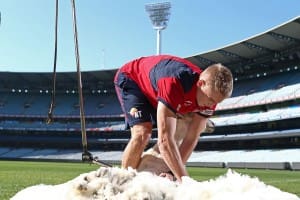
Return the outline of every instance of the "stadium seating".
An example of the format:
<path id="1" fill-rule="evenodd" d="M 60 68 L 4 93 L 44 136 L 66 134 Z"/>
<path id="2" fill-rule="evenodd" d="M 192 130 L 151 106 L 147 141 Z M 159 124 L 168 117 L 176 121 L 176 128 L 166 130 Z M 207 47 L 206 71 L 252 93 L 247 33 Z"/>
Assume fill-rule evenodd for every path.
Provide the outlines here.
<path id="1" fill-rule="evenodd" d="M 227 99 L 226 99 L 221 103 L 218 105 L 217 109 L 221 110 L 225 109 L 229 109 L 245 107 L 267 104 L 278 102 L 282 102 L 284 101 L 291 100 L 299 98 L 300 90 L 300 83 L 296 83 L 298 84 L 288 85 L 276 90 L 267 90 L 250 94 L 248 95 L 237 96 Z"/>

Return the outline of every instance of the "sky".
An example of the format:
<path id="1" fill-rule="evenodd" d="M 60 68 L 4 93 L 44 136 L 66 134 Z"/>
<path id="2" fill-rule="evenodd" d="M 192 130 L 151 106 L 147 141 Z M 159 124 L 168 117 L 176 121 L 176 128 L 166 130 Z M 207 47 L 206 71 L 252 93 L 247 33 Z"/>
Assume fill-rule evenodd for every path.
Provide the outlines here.
<path id="1" fill-rule="evenodd" d="M 171 13 L 167 28 L 162 31 L 162 54 L 169 54 L 183 57 L 187 57 L 220 48 L 264 32 L 300 15 L 299 0 L 205 0 L 170 0 L 171 6 Z M 136 58 L 156 54 L 156 33 L 145 10 L 145 4 L 156 3 L 165 1 L 137 0 L 75 0 L 80 61 L 81 71 L 88 71 L 112 69 L 118 68 L 127 62 Z M 55 12 L 55 0 L 0 0 L 1 23 L 0 28 L 0 71 L 23 72 L 53 72 L 54 54 Z M 59 0 L 57 68 L 57 72 L 69 72 L 76 71 L 71 0 Z"/>

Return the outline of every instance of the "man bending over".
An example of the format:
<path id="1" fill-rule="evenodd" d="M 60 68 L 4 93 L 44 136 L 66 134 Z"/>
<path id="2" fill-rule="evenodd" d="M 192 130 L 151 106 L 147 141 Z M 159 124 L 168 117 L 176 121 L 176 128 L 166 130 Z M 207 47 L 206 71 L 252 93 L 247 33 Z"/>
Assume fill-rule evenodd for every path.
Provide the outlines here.
<path id="1" fill-rule="evenodd" d="M 225 99 L 231 96 L 233 85 L 233 79 L 230 70 L 221 64 L 215 64 L 210 66 L 203 70 L 185 59 L 169 55 L 160 55 L 156 56 L 142 57 L 130 62 L 121 67 L 116 74 L 114 81 L 118 97 L 125 116 L 126 124 L 131 128 L 131 138 L 124 151 L 122 161 L 122 167 L 125 168 L 131 167 L 137 169 L 140 163 L 142 154 L 150 139 L 153 126 L 156 122 L 158 134 L 158 148 L 162 158 L 177 180 L 180 181 L 182 176 L 188 176 L 185 164 L 190 156 L 198 141 L 198 138 L 205 128 L 208 118 L 213 115 L 216 105 Z M 191 116 L 188 122 L 185 133 L 180 145 L 176 145 L 175 134 L 178 120 L 188 114 Z"/>

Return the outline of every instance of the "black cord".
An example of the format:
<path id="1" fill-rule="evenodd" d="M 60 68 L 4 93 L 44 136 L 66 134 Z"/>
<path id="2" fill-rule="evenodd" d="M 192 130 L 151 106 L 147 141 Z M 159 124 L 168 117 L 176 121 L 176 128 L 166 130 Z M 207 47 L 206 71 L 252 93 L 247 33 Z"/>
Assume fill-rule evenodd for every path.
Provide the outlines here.
<path id="1" fill-rule="evenodd" d="M 76 62 L 77 70 L 78 86 L 79 98 L 80 118 L 81 126 L 82 138 L 83 154 L 83 158 L 92 158 L 92 156 L 84 156 L 88 154 L 87 146 L 87 140 L 85 124 L 84 109 L 83 101 L 82 86 L 81 74 L 80 67 L 80 61 L 78 43 L 78 37 L 77 28 L 76 15 L 75 0 L 71 0 L 72 6 L 73 26 L 74 35 L 75 51 Z"/>
<path id="2" fill-rule="evenodd" d="M 73 25 L 74 36 L 75 48 L 75 53 L 77 69 L 78 85 L 79 98 L 80 108 L 80 120 L 81 124 L 82 140 L 83 151 L 82 156 L 82 161 L 87 162 L 93 163 L 104 166 L 108 167 L 112 167 L 113 166 L 100 160 L 96 157 L 93 157 L 91 153 L 88 151 L 87 146 L 87 140 L 85 124 L 84 106 L 83 101 L 82 82 L 81 78 L 80 63 L 77 32 L 76 14 L 75 1 L 76 0 L 71 0 L 72 5 Z M 48 117 L 46 121 L 49 125 L 53 120 L 53 110 L 55 106 L 56 83 L 56 74 L 57 52 L 57 41 L 58 19 L 58 0 L 56 0 L 56 6 L 55 33 L 55 47 L 54 56 L 53 77 L 53 84 L 52 97 L 48 114 Z"/>
<path id="3" fill-rule="evenodd" d="M 53 77 L 52 94 L 51 102 L 50 104 L 48 113 L 48 117 L 46 121 L 47 124 L 51 124 L 49 123 L 53 122 L 53 110 L 55 106 L 55 102 L 56 86 L 56 72 L 57 54 L 57 41 L 58 23 L 58 0 L 56 0 L 56 6 L 55 23 L 55 41 L 54 56 L 53 73 Z"/>
<path id="4" fill-rule="evenodd" d="M 82 161 L 85 162 L 89 162 L 108 167 L 112 167 L 111 165 L 99 160 L 98 158 L 94 158 L 87 148 L 87 140 L 85 124 L 84 107 L 83 99 L 82 84 L 81 74 L 80 67 L 80 61 L 78 43 L 78 37 L 77 28 L 76 15 L 75 0 L 71 0 L 72 5 L 73 23 L 74 38 L 75 46 L 75 53 L 77 69 L 78 85 L 80 112 L 81 131 L 82 133 L 82 148 L 83 146 Z"/>

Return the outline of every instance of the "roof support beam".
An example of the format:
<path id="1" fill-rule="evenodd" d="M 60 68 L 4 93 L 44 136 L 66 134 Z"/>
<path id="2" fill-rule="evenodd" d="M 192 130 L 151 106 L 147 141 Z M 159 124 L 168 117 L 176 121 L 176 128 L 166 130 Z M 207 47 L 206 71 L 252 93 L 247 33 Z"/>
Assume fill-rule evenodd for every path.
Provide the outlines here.
<path id="1" fill-rule="evenodd" d="M 242 44 L 249 48 L 250 49 L 254 49 L 260 51 L 258 52 L 263 52 L 270 53 L 274 51 L 270 49 L 262 46 L 258 45 L 245 41 L 240 44 Z"/>
<path id="2" fill-rule="evenodd" d="M 230 52 L 220 49 L 221 50 L 217 50 L 217 52 L 223 55 L 223 56 L 230 57 L 235 59 L 246 60 L 246 59 L 234 53 Z"/>
<path id="3" fill-rule="evenodd" d="M 285 35 L 273 32 L 268 32 L 267 34 L 271 36 L 277 40 L 280 41 L 290 43 L 299 43 L 299 40 L 295 38 Z"/>
<path id="4" fill-rule="evenodd" d="M 200 56 L 196 56 L 196 59 L 201 62 L 207 65 L 211 65 L 217 62 L 210 60 L 206 58 L 204 58 Z"/>

